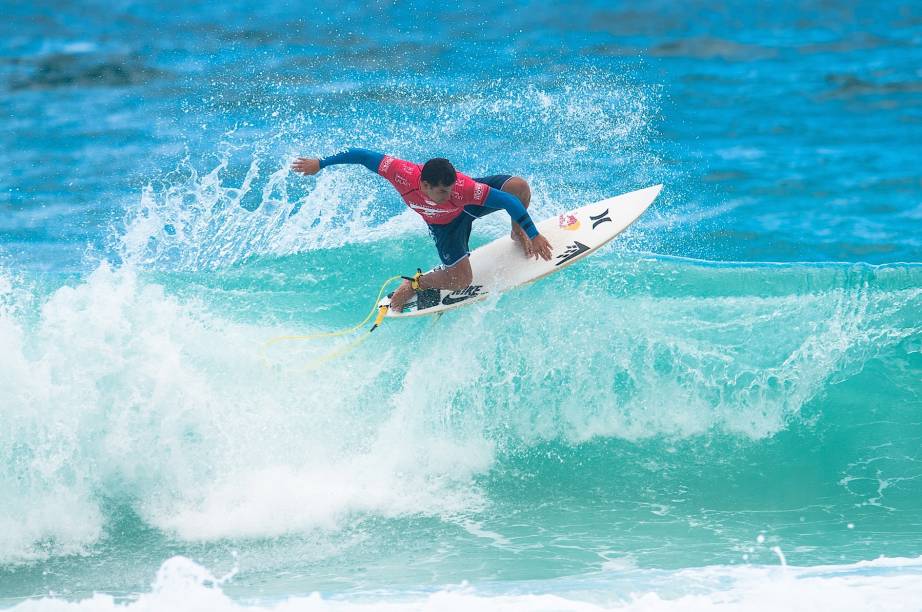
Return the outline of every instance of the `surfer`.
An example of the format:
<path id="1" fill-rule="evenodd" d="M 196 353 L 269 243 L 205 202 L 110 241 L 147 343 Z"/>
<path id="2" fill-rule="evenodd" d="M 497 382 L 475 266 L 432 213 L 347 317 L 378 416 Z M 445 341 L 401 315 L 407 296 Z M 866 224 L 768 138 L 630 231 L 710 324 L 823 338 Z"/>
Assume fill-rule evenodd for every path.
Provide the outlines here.
<path id="1" fill-rule="evenodd" d="M 531 195 L 528 183 L 518 176 L 496 175 L 474 179 L 457 171 L 446 158 L 434 158 L 421 165 L 365 149 L 352 148 L 335 155 L 323 158 L 298 158 L 292 163 L 291 170 L 304 175 L 314 175 L 327 166 L 341 164 L 359 164 L 384 177 L 397 189 L 406 204 L 426 220 L 443 266 L 426 274 L 419 274 L 412 280 L 407 280 L 391 295 L 390 308 L 399 313 L 416 291 L 427 289 L 462 290 L 472 283 L 469 243 L 473 220 L 502 209 L 508 212 L 512 220 L 512 238 L 520 243 L 526 256 L 550 260 L 553 246 L 538 232 L 527 211 Z"/>

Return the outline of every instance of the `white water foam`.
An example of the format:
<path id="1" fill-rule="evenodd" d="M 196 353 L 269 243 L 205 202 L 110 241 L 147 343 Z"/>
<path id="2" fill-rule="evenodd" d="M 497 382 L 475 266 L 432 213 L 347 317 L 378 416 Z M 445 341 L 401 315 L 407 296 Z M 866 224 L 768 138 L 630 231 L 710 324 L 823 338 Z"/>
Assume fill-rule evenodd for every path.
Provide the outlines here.
<path id="1" fill-rule="evenodd" d="M 319 370 L 300 373 L 265 368 L 258 347 L 271 336 L 312 331 L 233 322 L 193 298 L 180 299 L 131 270 L 102 266 L 82 281 L 40 298 L 19 290 L 7 274 L 0 313 L 0 392 L 8 418 L 0 432 L 0 448 L 9 449 L 0 463 L 0 562 L 15 563 L 89 550 L 104 535 L 108 519 L 103 500 L 129 508 L 146 523 L 186 540 L 263 537 L 315 530 L 338 530 L 360 517 L 437 516 L 453 522 L 487 503 L 474 479 L 492 469 L 499 452 L 552 440 L 577 443 L 596 438 L 690 437 L 716 430 L 756 439 L 776 434 L 814 396 L 888 346 L 919 332 L 910 318 L 900 323 L 920 297 L 916 290 L 876 294 L 864 287 L 806 295 L 656 298 L 596 285 L 595 275 L 571 275 L 553 288 L 540 284 L 454 313 L 429 326 L 386 325 L 370 343 Z M 297 358 L 307 360 L 330 346 L 308 343 Z M 623 267 L 603 278 L 620 278 L 631 271 Z M 666 268 L 666 275 L 693 272 Z"/>
<path id="2" fill-rule="evenodd" d="M 429 591 L 354 594 L 347 597 L 329 597 L 318 593 L 265 602 L 236 602 L 221 590 L 228 578 L 215 578 L 209 571 L 183 556 L 164 561 L 150 590 L 131 601 L 118 603 L 111 595 L 101 594 L 73 603 L 52 597 L 26 601 L 12 608 L 17 612 L 113 612 L 168 611 L 256 612 L 260 611 L 293 612 L 381 610 L 394 611 L 423 611 L 518 610 L 523 612 L 566 611 L 582 612 L 610 610 L 649 611 L 695 611 L 700 610 L 793 611 L 835 610 L 844 611 L 917 611 L 922 600 L 922 558 L 886 558 L 846 565 L 809 567 L 715 566 L 672 571 L 638 570 L 522 584 L 490 584 L 479 588 L 466 584 Z"/>
<path id="3" fill-rule="evenodd" d="M 0 563 L 15 563 L 84 551 L 101 538 L 107 523 L 102 501 L 126 505 L 147 523 L 187 540 L 229 537 L 267 537 L 295 531 L 335 529 L 354 516 L 369 513 L 381 516 L 452 514 L 477 507 L 481 499 L 469 479 L 489 467 L 493 456 L 489 443 L 469 443 L 420 426 L 406 427 L 402 410 L 376 389 L 377 379 L 387 373 L 386 364 L 378 360 L 356 362 L 344 359 L 325 371 L 293 377 L 266 368 L 258 355 L 262 341 L 285 330 L 235 324 L 211 313 L 201 304 L 168 296 L 161 285 L 143 282 L 129 269 L 113 270 L 104 264 L 79 285 L 62 287 L 45 300 L 32 322 L 6 308 L 0 315 L 0 397 L 4 397 L 5 425 L 0 431 L 0 447 L 7 449 L 0 464 Z"/>

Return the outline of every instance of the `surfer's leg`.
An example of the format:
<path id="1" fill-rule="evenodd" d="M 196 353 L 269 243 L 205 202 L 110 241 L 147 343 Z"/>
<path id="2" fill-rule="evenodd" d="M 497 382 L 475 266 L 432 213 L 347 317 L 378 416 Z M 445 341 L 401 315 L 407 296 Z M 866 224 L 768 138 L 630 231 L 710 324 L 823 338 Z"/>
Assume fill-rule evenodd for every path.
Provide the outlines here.
<path id="1" fill-rule="evenodd" d="M 405 303 L 411 299 L 414 293 L 413 289 L 410 282 L 405 280 L 396 291 L 395 291 L 390 295 L 389 308 L 396 312 L 402 312 Z"/>
<path id="2" fill-rule="evenodd" d="M 472 270 L 470 262 L 470 257 L 466 255 L 451 266 L 443 266 L 423 275 L 420 279 L 421 288 L 426 289 L 430 288 L 447 289 L 455 291 L 464 289 L 471 285 L 472 279 Z"/>
<path id="3" fill-rule="evenodd" d="M 429 225 L 430 232 L 433 236 L 442 263 L 441 267 L 426 274 L 420 280 L 422 288 L 432 288 L 458 290 L 463 289 L 471 284 L 472 274 L 469 256 L 469 242 L 474 216 L 464 213 L 446 225 Z"/>
<path id="4" fill-rule="evenodd" d="M 419 284 L 421 289 L 443 289 L 456 291 L 469 287 L 472 282 L 472 270 L 469 255 L 465 255 L 450 267 L 442 266 L 419 277 Z M 401 312 L 405 303 L 412 298 L 414 291 L 409 281 L 405 281 L 391 296 L 389 307 L 397 312 Z"/>
<path id="5" fill-rule="evenodd" d="M 420 277 L 420 286 L 424 289 L 440 289 L 459 290 L 471 285 L 472 273 L 469 257 L 469 240 L 472 223 L 476 216 L 466 212 L 447 224 L 430 224 L 429 229 L 434 241 L 442 266 Z M 393 310 L 401 311 L 404 304 L 413 297 L 413 288 L 406 280 L 391 297 L 390 306 Z"/>

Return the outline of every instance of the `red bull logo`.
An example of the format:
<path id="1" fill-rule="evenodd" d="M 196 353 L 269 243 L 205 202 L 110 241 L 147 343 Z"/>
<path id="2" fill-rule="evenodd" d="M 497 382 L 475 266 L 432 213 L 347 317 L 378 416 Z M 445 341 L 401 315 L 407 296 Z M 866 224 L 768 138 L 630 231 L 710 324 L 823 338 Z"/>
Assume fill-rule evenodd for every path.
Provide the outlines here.
<path id="1" fill-rule="evenodd" d="M 560 228 L 572 231 L 579 229 L 580 223 L 576 216 L 572 214 L 560 214 L 559 217 L 559 226 Z"/>

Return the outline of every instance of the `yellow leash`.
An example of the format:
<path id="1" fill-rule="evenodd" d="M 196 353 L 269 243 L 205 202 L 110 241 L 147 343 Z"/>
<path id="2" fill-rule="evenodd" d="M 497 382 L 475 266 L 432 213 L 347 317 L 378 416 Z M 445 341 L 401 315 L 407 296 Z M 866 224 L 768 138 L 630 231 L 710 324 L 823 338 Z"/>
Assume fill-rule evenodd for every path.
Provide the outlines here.
<path id="1" fill-rule="evenodd" d="M 354 332 L 365 325 L 377 313 L 374 324 L 367 332 L 356 339 L 339 348 L 313 359 L 304 366 L 303 371 L 315 368 L 322 363 L 329 361 L 358 347 L 383 321 L 388 311 L 388 306 L 377 306 L 391 281 L 407 278 L 399 275 L 387 279 L 382 285 L 372 308 L 367 316 L 359 323 L 351 327 L 339 330 L 306 335 L 290 335 L 274 337 L 263 344 L 261 348 L 261 355 L 267 366 L 271 365 L 266 355 L 266 350 L 273 345 L 283 341 L 304 340 L 341 336 Z"/>

